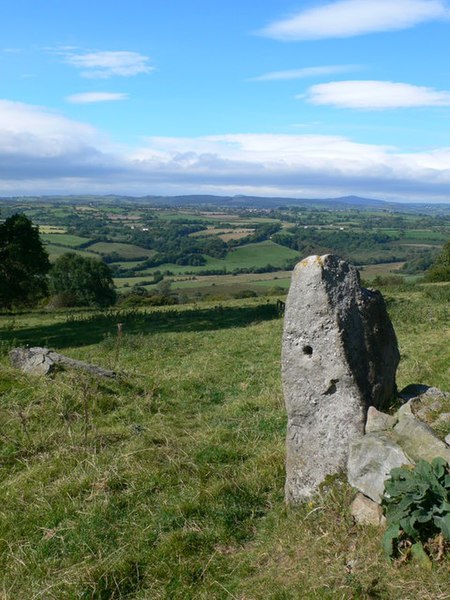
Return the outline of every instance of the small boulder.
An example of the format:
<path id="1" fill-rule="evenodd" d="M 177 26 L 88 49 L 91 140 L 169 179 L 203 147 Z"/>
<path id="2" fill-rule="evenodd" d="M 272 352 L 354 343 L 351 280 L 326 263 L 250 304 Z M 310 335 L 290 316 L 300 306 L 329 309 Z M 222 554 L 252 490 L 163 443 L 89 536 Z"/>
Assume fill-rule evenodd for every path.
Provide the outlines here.
<path id="1" fill-rule="evenodd" d="M 383 511 L 380 505 L 369 498 L 360 493 L 358 493 L 354 499 L 350 507 L 352 516 L 357 524 L 363 525 L 384 526 L 387 519 L 383 516 Z"/>
<path id="2" fill-rule="evenodd" d="M 375 407 L 371 406 L 368 410 L 366 423 L 365 430 L 366 433 L 371 433 L 379 431 L 383 431 L 392 429 L 397 422 L 397 418 L 377 410 Z"/>
<path id="3" fill-rule="evenodd" d="M 56 367 L 56 364 L 49 355 L 49 351 L 47 348 L 37 347 L 33 347 L 31 348 L 14 348 L 9 354 L 12 366 L 21 370 L 26 373 L 34 375 L 46 375 L 54 371 Z"/>

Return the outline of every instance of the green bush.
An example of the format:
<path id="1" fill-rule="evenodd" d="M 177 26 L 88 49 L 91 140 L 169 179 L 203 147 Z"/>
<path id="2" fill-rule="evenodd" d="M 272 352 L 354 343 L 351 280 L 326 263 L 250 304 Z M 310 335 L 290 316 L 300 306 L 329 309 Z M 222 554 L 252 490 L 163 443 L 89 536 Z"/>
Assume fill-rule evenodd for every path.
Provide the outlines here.
<path id="1" fill-rule="evenodd" d="M 401 547 L 410 547 L 412 553 L 424 562 L 429 561 L 423 546 L 440 535 L 450 542 L 450 465 L 442 458 L 436 458 L 430 463 L 420 460 L 414 468 L 406 467 L 395 468 L 391 470 L 390 477 L 385 483 L 385 492 L 382 502 L 385 511 L 387 522 L 387 529 L 383 538 L 383 546 L 386 554 L 391 557 L 395 556 Z"/>

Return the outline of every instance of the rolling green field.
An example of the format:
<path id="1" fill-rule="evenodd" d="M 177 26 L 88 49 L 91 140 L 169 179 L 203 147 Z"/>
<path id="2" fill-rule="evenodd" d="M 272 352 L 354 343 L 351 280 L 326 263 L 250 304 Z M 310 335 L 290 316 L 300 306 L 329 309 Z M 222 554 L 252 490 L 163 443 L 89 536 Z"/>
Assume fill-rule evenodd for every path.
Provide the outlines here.
<path id="1" fill-rule="evenodd" d="M 63 233 L 45 233 L 40 236 L 43 241 L 49 244 L 56 244 L 65 246 L 69 248 L 75 248 L 80 245 L 89 242 L 89 238 Z"/>
<path id="2" fill-rule="evenodd" d="M 106 255 L 115 252 L 125 258 L 129 258 L 131 259 L 143 257 L 149 257 L 153 255 L 155 251 L 131 244 L 112 242 L 98 242 L 88 247 L 93 252 Z"/>
<path id="3" fill-rule="evenodd" d="M 343 478 L 331 479 L 309 503 L 293 509 L 284 506 L 284 441 L 286 420 L 280 378 L 281 321 L 272 305 L 264 299 L 129 311 L 57 311 L 0 316 L 0 479 L 0 594 L 2 600 L 41 599 L 230 600 L 366 599 L 399 600 L 443 600 L 448 597 L 449 556 L 426 571 L 414 563 L 390 564 L 382 553 L 379 529 L 354 525 L 348 509 L 354 494 Z M 387 289 L 385 295 L 399 340 L 402 358 L 397 379 L 400 387 L 413 382 L 434 385 L 450 392 L 449 351 L 449 285 Z M 46 345 L 72 357 L 118 370 L 118 379 L 109 381 L 69 371 L 42 379 L 18 373 L 9 366 L 7 349 L 15 345 Z M 123 335 L 117 338 L 117 322 L 122 322 Z"/>
<path id="4" fill-rule="evenodd" d="M 81 256 L 94 258 L 101 259 L 99 255 L 88 251 L 90 250 L 80 250 L 76 248 L 51 244 L 46 244 L 45 247 L 46 251 L 48 252 L 50 261 L 53 262 L 60 256 L 68 252 L 73 252 Z"/>
<path id="5" fill-rule="evenodd" d="M 389 209 L 326 207 L 320 204 L 300 207 L 286 206 L 270 209 L 207 205 L 168 207 L 131 202 L 129 198 L 92 196 L 62 197 L 52 199 L 32 198 L 10 203 L 0 198 L 0 209 L 2 217 L 18 210 L 29 216 L 40 229 L 52 262 L 67 251 L 75 251 L 82 256 L 102 258 L 111 266 L 116 286 L 120 293 L 127 293 L 136 283 L 153 292 L 157 287 L 151 284 L 157 271 L 177 290 L 189 297 L 231 297 L 244 291 L 252 290 L 260 294 L 272 284 L 253 279 L 251 271 L 269 271 L 290 268 L 296 260 L 310 254 L 332 252 L 361 267 L 363 278 L 369 281 L 379 276 L 395 275 L 408 281 L 420 279 L 450 235 L 450 223 L 447 212 L 439 213 L 428 207 L 421 212 L 411 208 L 406 211 Z M 241 269 L 249 271 L 243 280 L 216 279 Z M 197 275 L 203 278 L 191 283 L 178 283 L 175 279 Z M 144 260 L 153 258 L 152 267 L 146 267 Z M 286 287 L 288 281 L 283 281 L 278 287 Z M 202 277 L 208 271 L 208 280 Z"/>
<path id="6" fill-rule="evenodd" d="M 141 272 L 142 275 L 146 275 L 151 274 L 155 271 L 163 271 L 170 270 L 174 275 L 187 274 L 194 274 L 208 269 L 213 270 L 221 270 L 225 268 L 230 271 L 237 268 L 265 267 L 268 263 L 276 267 L 282 267 L 286 260 L 298 258 L 299 254 L 291 249 L 281 246 L 269 240 L 263 242 L 245 245 L 232 250 L 224 259 L 219 259 L 210 257 L 206 257 L 206 265 L 202 266 L 178 265 L 170 263 L 166 263 L 146 270 Z"/>

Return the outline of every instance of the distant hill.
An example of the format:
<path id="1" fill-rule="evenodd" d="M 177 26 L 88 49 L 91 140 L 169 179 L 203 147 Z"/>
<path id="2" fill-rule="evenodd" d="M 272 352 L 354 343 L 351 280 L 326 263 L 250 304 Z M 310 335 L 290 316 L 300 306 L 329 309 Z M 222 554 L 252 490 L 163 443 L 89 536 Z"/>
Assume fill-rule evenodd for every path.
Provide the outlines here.
<path id="1" fill-rule="evenodd" d="M 135 199 L 140 202 L 147 202 L 153 204 L 169 206 L 204 205 L 225 207 L 223 206 L 256 208 L 265 209 L 271 209 L 283 206 L 302 206 L 309 207 L 316 206 L 332 208 L 338 207 L 347 208 L 351 207 L 368 208 L 381 208 L 386 207 L 386 203 L 382 200 L 362 198 L 355 196 L 348 196 L 339 198 L 315 199 L 308 199 L 277 197 L 266 197 L 241 195 L 231 196 L 197 195 L 183 195 L 181 196 L 151 196 Z"/>
<path id="2" fill-rule="evenodd" d="M 1 201 L 21 202 L 80 203 L 78 204 L 123 202 L 133 204 L 147 204 L 152 206 L 171 207 L 196 206 L 205 206 L 221 208 L 231 207 L 236 208 L 273 209 L 281 207 L 294 206 L 309 208 L 339 209 L 386 210 L 432 214 L 450 214 L 450 204 L 398 202 L 394 202 L 371 198 L 366 198 L 353 195 L 334 198 L 313 199 L 307 198 L 265 197 L 240 195 L 230 196 L 208 195 L 191 195 L 163 196 L 159 195 L 135 196 L 108 194 L 110 195 L 57 195 L 0 197 Z"/>

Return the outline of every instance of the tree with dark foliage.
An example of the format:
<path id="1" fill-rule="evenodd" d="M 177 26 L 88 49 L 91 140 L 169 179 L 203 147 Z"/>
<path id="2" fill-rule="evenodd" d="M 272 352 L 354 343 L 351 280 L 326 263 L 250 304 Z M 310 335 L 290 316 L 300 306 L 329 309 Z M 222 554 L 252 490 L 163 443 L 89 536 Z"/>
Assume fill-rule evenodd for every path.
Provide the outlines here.
<path id="1" fill-rule="evenodd" d="M 32 307 L 47 294 L 47 280 L 46 275 L 50 267 L 48 256 L 39 237 L 39 231 L 24 214 L 16 214 L 6 219 L 0 226 L 0 307 L 8 309 L 21 306 Z"/>
<path id="2" fill-rule="evenodd" d="M 61 256 L 57 259 L 50 272 L 50 291 L 54 297 L 54 304 L 61 306 L 93 306 L 104 307 L 114 304 L 116 300 L 116 294 L 110 268 L 103 262 L 95 258 L 85 257 L 70 252 Z"/>
<path id="3" fill-rule="evenodd" d="M 431 282 L 443 282 L 450 281 L 450 239 L 444 246 L 441 253 L 437 257 L 435 262 L 427 271 L 425 275 L 425 280 Z"/>

